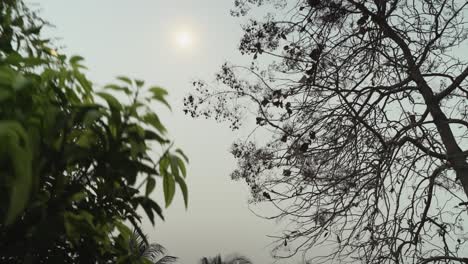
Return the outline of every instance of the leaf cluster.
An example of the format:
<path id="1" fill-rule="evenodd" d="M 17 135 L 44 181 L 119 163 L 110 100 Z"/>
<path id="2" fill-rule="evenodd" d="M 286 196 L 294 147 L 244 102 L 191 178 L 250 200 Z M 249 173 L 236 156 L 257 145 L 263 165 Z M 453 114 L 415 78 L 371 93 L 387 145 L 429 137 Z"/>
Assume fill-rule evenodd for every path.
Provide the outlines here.
<path id="1" fill-rule="evenodd" d="M 166 98 L 167 92 L 159 87 L 145 87 L 144 81 L 118 77 L 118 82 L 98 90 L 84 73 L 83 58 L 76 56 L 70 58 L 57 52 L 49 40 L 41 38 L 40 31 L 47 24 L 39 18 L 20 1 L 0 1 L 0 261 L 10 263 L 141 263 L 141 259 L 135 258 L 129 246 L 131 235 L 127 223 L 131 224 L 141 233 L 138 227 L 142 217 L 136 212 L 141 207 L 153 224 L 156 216 L 163 218 L 163 210 L 152 197 L 157 181 L 162 181 L 166 207 L 172 203 L 177 184 L 181 190 L 187 206 L 188 193 L 185 181 L 187 158 L 181 150 L 174 150 L 165 128 L 158 116 L 149 106 L 156 102 L 169 106 Z"/>

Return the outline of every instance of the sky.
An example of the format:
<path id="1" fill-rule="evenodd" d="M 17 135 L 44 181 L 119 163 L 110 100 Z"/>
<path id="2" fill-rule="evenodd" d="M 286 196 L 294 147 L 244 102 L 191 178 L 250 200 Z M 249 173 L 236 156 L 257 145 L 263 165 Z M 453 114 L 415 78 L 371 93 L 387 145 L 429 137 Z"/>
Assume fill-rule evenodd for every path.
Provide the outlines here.
<path id="1" fill-rule="evenodd" d="M 142 0 L 138 1 L 120 0 L 83 0 L 79 1 L 63 0 L 43 0 L 32 7 L 40 10 L 41 16 L 55 26 L 46 30 L 48 36 L 56 38 L 60 53 L 84 56 L 89 77 L 98 87 L 110 83 L 120 74 L 145 80 L 148 85 L 160 85 L 170 92 L 169 101 L 173 108 L 172 112 L 164 111 L 162 118 L 177 146 L 182 148 L 190 158 L 190 164 L 188 169 L 189 207 L 186 211 L 179 191 L 172 206 L 165 211 L 166 222 L 158 221 L 154 227 L 146 220 L 143 227 L 150 240 L 164 245 L 171 254 L 180 258 L 180 263 L 197 263 L 202 256 L 226 255 L 238 252 L 248 257 L 255 263 L 272 263 L 268 245 L 271 240 L 266 236 L 278 231 L 274 223 L 255 216 L 250 210 L 248 203 L 248 190 L 244 183 L 231 181 L 229 175 L 235 167 L 235 161 L 229 153 L 231 142 L 249 131 L 231 132 L 226 124 L 219 124 L 213 121 L 187 118 L 182 112 L 182 98 L 192 90 L 191 84 L 194 79 L 212 80 L 223 62 L 228 60 L 239 64 L 246 63 L 248 59 L 241 56 L 237 49 L 241 34 L 240 21 L 228 15 L 234 1 L 228 0 Z M 157 200 L 163 205 L 163 200 L 158 195 Z M 161 192 L 161 184 L 155 189 Z"/>

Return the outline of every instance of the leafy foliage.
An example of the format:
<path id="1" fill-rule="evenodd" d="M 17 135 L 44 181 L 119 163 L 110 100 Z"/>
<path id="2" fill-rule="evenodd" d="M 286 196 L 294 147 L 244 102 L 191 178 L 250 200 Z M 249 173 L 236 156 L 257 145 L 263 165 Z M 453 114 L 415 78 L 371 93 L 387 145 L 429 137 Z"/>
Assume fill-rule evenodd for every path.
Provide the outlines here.
<path id="1" fill-rule="evenodd" d="M 214 88 L 202 81 L 194 82 L 196 92 L 185 99 L 185 112 L 194 117 L 210 117 L 229 122 L 233 129 L 238 129 L 245 122 L 257 132 L 262 141 L 243 140 L 233 145 L 232 153 L 238 160 L 238 167 L 232 174 L 232 178 L 246 181 L 252 189 L 252 202 L 270 201 L 279 211 L 272 218 L 289 221 L 288 229 L 276 236 L 275 253 L 277 257 L 289 257 L 300 252 L 313 263 L 345 262 L 382 263 L 447 263 L 451 261 L 466 262 L 467 237 L 463 222 L 467 214 L 468 174 L 467 127 L 468 64 L 459 47 L 466 47 L 468 35 L 465 18 L 468 6 L 466 1 L 408 0 L 308 0 L 292 1 L 270 0 L 235 1 L 234 15 L 248 16 L 251 9 L 257 9 L 245 25 L 239 48 L 242 53 L 254 59 L 248 68 L 225 63 L 216 77 L 217 84 Z M 315 259 L 314 248 L 330 243 L 335 246 Z M 271 13 L 259 19 L 261 10 Z"/>
<path id="2" fill-rule="evenodd" d="M 161 244 L 153 243 L 149 244 L 147 239 L 144 235 L 140 235 L 138 232 L 134 231 L 131 237 L 130 242 L 130 249 L 135 257 L 141 261 L 145 261 L 152 264 L 168 264 L 174 263 L 178 260 L 176 257 L 167 255 L 167 251 Z"/>
<path id="3" fill-rule="evenodd" d="M 187 157 L 179 150 L 174 150 L 163 125 L 156 114 L 148 106 L 154 103 L 168 104 L 165 98 L 167 92 L 159 87 L 146 88 L 143 81 L 118 76 L 118 82 L 97 90 L 84 73 L 83 58 L 76 56 L 68 58 L 54 50 L 51 43 L 40 35 L 41 29 L 48 25 L 39 18 L 19 0 L 0 1 L 0 146 L 0 261 L 10 263 L 141 263 L 133 257 L 130 246 L 131 233 L 124 223 L 129 221 L 141 235 L 138 225 L 142 217 L 136 213 L 140 206 L 154 224 L 155 214 L 163 219 L 163 209 L 150 197 L 159 179 L 163 181 L 166 206 L 170 205 L 175 194 L 176 185 L 180 186 L 186 205 L 188 200 L 187 188 L 185 182 Z M 145 193 L 139 192 L 145 186 Z"/>
<path id="4" fill-rule="evenodd" d="M 252 261 L 247 258 L 247 257 L 240 255 L 235 254 L 224 259 L 219 255 L 210 258 L 206 257 L 204 257 L 200 260 L 200 264 L 252 264 Z"/>

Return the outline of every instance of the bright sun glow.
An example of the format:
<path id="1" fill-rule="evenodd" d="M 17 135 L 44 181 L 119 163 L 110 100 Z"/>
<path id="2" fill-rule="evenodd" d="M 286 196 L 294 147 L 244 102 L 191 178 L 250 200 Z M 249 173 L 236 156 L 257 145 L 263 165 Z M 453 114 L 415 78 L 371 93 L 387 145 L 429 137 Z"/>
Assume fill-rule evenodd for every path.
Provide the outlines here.
<path id="1" fill-rule="evenodd" d="M 187 31 L 181 31 L 177 33 L 176 38 L 177 45 L 181 48 L 188 48 L 192 45 L 193 39 L 191 34 Z"/>

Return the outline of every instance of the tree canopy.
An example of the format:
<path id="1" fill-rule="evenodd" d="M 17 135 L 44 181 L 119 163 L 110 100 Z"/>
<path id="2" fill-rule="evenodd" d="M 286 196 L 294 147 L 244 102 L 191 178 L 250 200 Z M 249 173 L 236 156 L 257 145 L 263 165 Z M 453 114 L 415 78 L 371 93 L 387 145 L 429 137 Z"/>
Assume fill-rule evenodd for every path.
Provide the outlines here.
<path id="1" fill-rule="evenodd" d="M 21 0 L 0 1 L 0 204 L 0 259 L 2 263 L 141 263 L 147 261 L 133 255 L 130 245 L 132 233 L 126 225 L 130 224 L 142 235 L 139 225 L 142 218 L 137 212 L 137 208 L 142 208 L 153 224 L 156 215 L 163 218 L 163 210 L 151 196 L 155 188 L 156 180 L 161 178 L 166 207 L 171 204 L 178 185 L 181 190 L 187 206 L 188 194 L 185 182 L 187 159 L 181 150 L 174 148 L 159 117 L 149 106 L 155 102 L 169 106 L 165 98 L 168 92 L 158 86 L 146 87 L 143 81 L 119 76 L 117 83 L 98 88 L 86 77 L 83 59 L 78 56 L 68 57 L 53 48 L 53 43 L 41 36 L 41 30 L 48 25 L 25 6 Z"/>
<path id="2" fill-rule="evenodd" d="M 277 245 L 274 250 L 276 257 L 288 257 L 300 253 L 314 263 L 346 262 L 381 263 L 430 263 L 465 262 L 468 256 L 465 226 L 468 192 L 467 131 L 468 62 L 466 58 L 467 36 L 466 17 L 468 3 L 464 1 L 424 0 L 307 0 L 293 1 L 271 0 L 236 0 L 232 15 L 249 17 L 244 25 L 239 47 L 241 53 L 252 57 L 252 64 L 246 67 L 225 63 L 218 74 L 214 85 L 204 81 L 194 81 L 195 92 L 184 99 L 185 112 L 194 117 L 209 117 L 228 122 L 234 130 L 244 125 L 254 124 L 263 141 L 245 138 L 233 144 L 232 153 L 238 160 L 238 166 L 231 178 L 245 181 L 251 188 L 253 202 L 268 201 L 278 209 L 278 214 L 267 217 L 288 221 L 287 229 L 276 237 Z"/>

